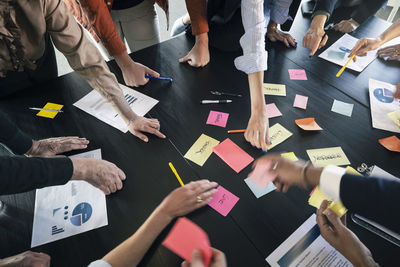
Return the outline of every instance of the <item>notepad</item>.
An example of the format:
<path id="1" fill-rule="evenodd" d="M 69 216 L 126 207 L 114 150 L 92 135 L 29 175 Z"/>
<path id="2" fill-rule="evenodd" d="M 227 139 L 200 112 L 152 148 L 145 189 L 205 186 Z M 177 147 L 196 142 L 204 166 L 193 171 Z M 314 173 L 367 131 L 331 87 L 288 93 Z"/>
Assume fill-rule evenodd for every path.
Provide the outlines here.
<path id="1" fill-rule="evenodd" d="M 308 100 L 308 97 L 306 96 L 301 95 L 297 94 L 296 93 L 295 99 L 293 105 L 293 107 L 301 108 L 302 109 L 306 109 Z"/>
<path id="2" fill-rule="evenodd" d="M 272 161 L 268 161 L 262 160 L 264 161 L 260 161 L 256 162 L 255 166 L 252 172 L 248 175 L 248 179 L 260 188 L 264 188 L 277 177 L 277 173 L 275 171 L 271 170 L 272 168 Z"/>
<path id="3" fill-rule="evenodd" d="M 328 208 L 337 214 L 338 217 L 342 217 L 347 211 L 347 210 L 343 205 L 341 202 L 332 201 L 330 198 L 323 193 L 319 186 L 317 186 L 313 191 L 308 201 L 309 205 L 310 205 L 318 209 L 319 209 L 323 201 L 326 200 L 330 201 Z"/>
<path id="4" fill-rule="evenodd" d="M 282 96 L 286 96 L 286 86 L 282 84 L 281 84 L 263 83 L 263 91 L 264 95 L 271 95 Z"/>
<path id="5" fill-rule="evenodd" d="M 386 115 L 398 126 L 400 126 L 400 110 L 396 110 L 398 111 L 391 112 Z"/>
<path id="6" fill-rule="evenodd" d="M 226 127 L 227 122 L 229 115 L 228 113 L 220 112 L 211 110 L 208 117 L 206 124 L 215 125 L 215 126 L 224 127 L 222 128 Z"/>
<path id="7" fill-rule="evenodd" d="M 349 165 L 350 163 L 347 157 L 341 147 L 328 147 L 330 148 L 312 149 L 306 150 L 307 153 L 312 163 L 315 167 L 324 167 L 328 165 L 337 165 L 335 166 Z"/>
<path id="8" fill-rule="evenodd" d="M 260 197 L 265 195 L 275 190 L 276 189 L 275 185 L 271 182 L 269 183 L 264 187 L 260 188 L 249 179 L 248 178 L 244 180 L 256 198 L 260 198 Z"/>
<path id="9" fill-rule="evenodd" d="M 35 115 L 39 116 L 53 119 L 59 112 L 47 111 L 42 111 L 44 110 L 40 111 Z M 43 108 L 43 109 L 47 109 L 60 110 L 62 109 L 63 105 L 52 103 L 48 102 Z"/>
<path id="10" fill-rule="evenodd" d="M 203 166 L 207 159 L 209 158 L 213 151 L 213 148 L 220 143 L 219 141 L 215 139 L 204 134 L 202 134 L 190 148 L 186 153 L 184 157 L 192 161 L 200 166 Z"/>
<path id="11" fill-rule="evenodd" d="M 222 142 L 218 145 L 213 148 L 213 152 L 216 154 L 227 164 L 237 173 L 238 173 L 252 162 L 254 159 L 232 141 L 228 138 Z"/>
<path id="12" fill-rule="evenodd" d="M 332 106 L 331 111 L 350 117 L 351 117 L 354 105 L 354 104 L 347 103 L 340 101 L 339 101 L 335 99 Z"/>
<path id="13" fill-rule="evenodd" d="M 295 120 L 295 123 L 302 129 L 308 131 L 315 131 L 324 130 L 315 122 L 315 118 L 310 117 L 310 118 L 299 119 Z"/>
<path id="14" fill-rule="evenodd" d="M 288 152 L 286 153 L 281 153 L 281 156 L 289 160 L 294 161 L 298 161 L 298 159 L 295 154 L 294 152 Z"/>
<path id="15" fill-rule="evenodd" d="M 400 152 L 400 139 L 396 136 L 391 136 L 386 138 L 380 139 L 379 138 L 379 143 L 387 149 L 394 152 Z"/>
<path id="16" fill-rule="evenodd" d="M 269 150 L 278 145 L 287 139 L 293 134 L 277 122 L 276 124 L 269 128 L 269 141 L 273 143 L 271 144 L 267 144 L 267 149 Z"/>
<path id="17" fill-rule="evenodd" d="M 222 215 L 227 216 L 232 209 L 236 204 L 238 202 L 239 198 L 221 186 L 218 186 L 217 191 L 212 197 L 212 200 L 207 204 Z"/>
<path id="18" fill-rule="evenodd" d="M 304 69 L 288 69 L 290 79 L 293 80 L 307 80 L 307 78 L 306 73 Z"/>
<path id="19" fill-rule="evenodd" d="M 266 104 L 266 109 L 267 117 L 270 118 L 281 116 L 282 116 L 282 114 L 279 110 L 275 104 L 276 103 L 272 103 L 270 104 Z"/>
<path id="20" fill-rule="evenodd" d="M 208 266 L 210 262 L 212 255 L 212 251 L 207 233 L 201 228 L 197 225 L 185 217 L 181 217 L 177 221 L 162 244 L 169 249 L 187 261 L 191 263 L 192 254 L 194 249 L 197 249 L 201 251 L 204 266 Z"/>

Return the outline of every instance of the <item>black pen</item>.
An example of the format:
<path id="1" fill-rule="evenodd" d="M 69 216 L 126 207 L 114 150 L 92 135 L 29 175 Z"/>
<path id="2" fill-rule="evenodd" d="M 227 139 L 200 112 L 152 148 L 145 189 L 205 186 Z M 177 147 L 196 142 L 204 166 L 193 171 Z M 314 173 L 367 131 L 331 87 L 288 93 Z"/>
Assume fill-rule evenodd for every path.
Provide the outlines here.
<path id="1" fill-rule="evenodd" d="M 199 102 L 202 104 L 215 104 L 226 103 L 230 103 L 233 101 L 231 100 L 203 100 Z"/>

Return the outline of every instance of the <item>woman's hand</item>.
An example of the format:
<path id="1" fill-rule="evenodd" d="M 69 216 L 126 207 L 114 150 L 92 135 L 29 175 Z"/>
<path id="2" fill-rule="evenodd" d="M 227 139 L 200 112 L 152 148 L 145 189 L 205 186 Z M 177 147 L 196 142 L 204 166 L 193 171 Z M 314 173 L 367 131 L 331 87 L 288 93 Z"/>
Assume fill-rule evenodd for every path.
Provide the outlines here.
<path id="1" fill-rule="evenodd" d="M 377 55 L 381 58 L 386 58 L 389 60 L 395 60 L 400 59 L 400 45 L 398 44 L 390 46 L 380 49 L 377 51 Z"/>

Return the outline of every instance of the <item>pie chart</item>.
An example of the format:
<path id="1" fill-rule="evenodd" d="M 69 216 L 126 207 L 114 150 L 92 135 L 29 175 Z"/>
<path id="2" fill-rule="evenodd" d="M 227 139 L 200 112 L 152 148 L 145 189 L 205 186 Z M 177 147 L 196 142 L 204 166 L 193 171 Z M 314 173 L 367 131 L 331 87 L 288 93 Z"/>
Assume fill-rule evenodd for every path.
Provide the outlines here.
<path id="1" fill-rule="evenodd" d="M 71 223 L 76 226 L 80 226 L 85 223 L 89 220 L 92 214 L 92 208 L 90 204 L 86 202 L 83 202 L 79 204 L 73 209 L 72 215 L 70 219 Z"/>
<path id="2" fill-rule="evenodd" d="M 386 103 L 392 103 L 394 100 L 393 96 L 393 92 L 388 89 L 384 88 L 378 88 L 373 91 L 373 92 L 376 99 L 381 102 Z"/>

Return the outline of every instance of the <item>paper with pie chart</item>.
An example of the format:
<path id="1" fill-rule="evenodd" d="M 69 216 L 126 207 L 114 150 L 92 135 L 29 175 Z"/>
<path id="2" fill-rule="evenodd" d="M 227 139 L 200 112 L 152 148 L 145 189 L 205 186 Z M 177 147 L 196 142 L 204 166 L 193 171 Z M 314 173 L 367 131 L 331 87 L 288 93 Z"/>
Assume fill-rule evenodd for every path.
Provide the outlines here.
<path id="1" fill-rule="evenodd" d="M 83 181 L 69 181 L 67 184 L 59 186 L 52 186 L 36 190 L 35 206 L 34 215 L 31 248 L 82 233 L 94 229 L 104 226 L 108 224 L 106 202 L 105 196 L 103 192 L 89 184 Z M 101 149 L 95 150 L 72 156 L 72 157 L 91 158 L 101 159 Z"/>
<path id="2" fill-rule="evenodd" d="M 396 89 L 395 85 L 387 83 L 372 79 L 369 79 L 369 89 L 370 103 L 372 122 L 372 126 L 375 128 L 389 131 L 393 132 L 400 133 L 400 127 L 394 123 L 387 114 L 395 111 L 400 109 L 400 101 L 394 98 L 393 95 Z"/>

